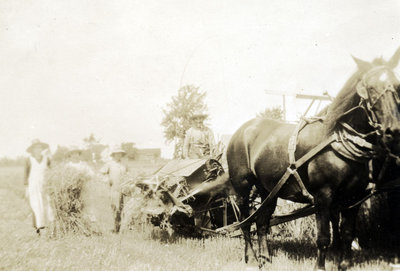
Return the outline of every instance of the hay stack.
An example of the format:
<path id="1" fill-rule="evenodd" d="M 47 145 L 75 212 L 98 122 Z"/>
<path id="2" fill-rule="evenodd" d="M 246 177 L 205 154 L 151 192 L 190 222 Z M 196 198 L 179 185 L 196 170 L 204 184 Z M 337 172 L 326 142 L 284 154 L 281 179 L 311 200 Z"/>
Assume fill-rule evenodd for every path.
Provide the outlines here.
<path id="1" fill-rule="evenodd" d="M 183 212 L 188 215 L 190 215 L 191 207 L 184 205 L 177 206 L 170 197 L 167 196 L 166 191 L 168 191 L 175 197 L 187 195 L 188 188 L 184 178 L 171 176 L 160 176 L 156 175 L 150 178 L 134 179 L 127 180 L 124 184 L 125 204 L 122 225 L 121 224 L 122 229 L 128 229 L 140 225 L 150 223 L 157 226 L 171 230 L 172 225 L 169 223 L 171 216 L 178 212 Z"/>
<path id="2" fill-rule="evenodd" d="M 63 163 L 52 168 L 47 172 L 46 179 L 47 188 L 55 214 L 55 221 L 54 225 L 57 235 L 63 235 L 69 232 L 80 233 L 87 235 L 92 234 L 96 232 L 91 225 L 88 217 L 84 216 L 82 211 L 85 207 L 85 203 L 82 198 L 82 191 L 85 184 L 91 180 L 91 177 L 89 172 L 72 167 L 67 164 Z"/>

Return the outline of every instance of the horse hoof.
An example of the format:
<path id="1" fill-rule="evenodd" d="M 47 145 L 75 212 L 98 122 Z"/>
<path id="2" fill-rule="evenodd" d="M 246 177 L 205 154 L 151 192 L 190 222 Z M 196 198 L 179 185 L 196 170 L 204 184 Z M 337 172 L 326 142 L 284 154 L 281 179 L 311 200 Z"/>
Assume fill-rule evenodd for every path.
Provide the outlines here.
<path id="1" fill-rule="evenodd" d="M 338 269 L 340 271 L 345 271 L 349 268 L 350 264 L 348 261 L 343 261 L 339 264 Z"/>
<path id="2" fill-rule="evenodd" d="M 259 269 L 261 269 L 268 263 L 272 263 L 272 262 L 271 258 L 261 255 L 258 257 Z"/>

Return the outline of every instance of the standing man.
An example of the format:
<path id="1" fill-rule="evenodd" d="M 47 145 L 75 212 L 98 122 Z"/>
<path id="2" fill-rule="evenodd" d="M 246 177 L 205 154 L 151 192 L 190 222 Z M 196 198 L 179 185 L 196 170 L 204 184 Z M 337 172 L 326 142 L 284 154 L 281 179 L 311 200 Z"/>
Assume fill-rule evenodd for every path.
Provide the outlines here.
<path id="1" fill-rule="evenodd" d="M 186 134 L 183 146 L 183 157 L 186 159 L 194 159 L 203 158 L 211 155 L 211 152 L 214 146 L 214 136 L 212 131 L 207 127 L 203 123 L 207 116 L 206 114 L 196 113 L 191 116 L 192 126 L 186 133 Z"/>
<path id="2" fill-rule="evenodd" d="M 24 183 L 26 187 L 26 194 L 29 200 L 33 216 L 33 225 L 38 235 L 40 235 L 40 231 L 49 226 L 54 220 L 53 211 L 50 204 L 50 198 L 45 189 L 45 174 L 50 165 L 50 160 L 48 156 L 48 151 L 49 145 L 40 141 L 41 140 L 36 139 L 32 143 L 26 150 L 30 155 L 26 162 Z"/>
<path id="3" fill-rule="evenodd" d="M 123 196 L 121 184 L 123 176 L 127 173 L 127 168 L 122 162 L 122 158 L 127 154 L 121 147 L 116 147 L 112 150 L 111 155 L 112 160 L 105 165 L 105 167 L 101 170 L 103 174 L 107 175 L 110 187 L 111 207 L 113 211 L 114 217 L 114 228 L 113 232 L 117 233 L 120 231 L 122 210 L 123 210 L 124 198 Z"/>

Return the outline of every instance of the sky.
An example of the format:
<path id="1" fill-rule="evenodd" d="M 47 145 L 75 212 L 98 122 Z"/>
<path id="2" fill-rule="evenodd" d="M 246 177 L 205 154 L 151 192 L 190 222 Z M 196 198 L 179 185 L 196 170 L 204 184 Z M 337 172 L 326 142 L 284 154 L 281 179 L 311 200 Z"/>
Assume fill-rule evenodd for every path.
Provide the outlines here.
<path id="1" fill-rule="evenodd" d="M 58 146 L 80 145 L 83 138 L 93 133 L 102 143 L 113 145 L 123 142 L 135 142 L 138 148 L 162 148 L 162 157 L 170 157 L 174 146 L 165 144 L 161 122 L 163 115 L 162 110 L 181 87 L 188 84 L 196 86 L 205 92 L 210 118 L 208 124 L 217 137 L 233 133 L 244 123 L 266 108 L 282 105 L 282 94 L 286 95 L 288 120 L 295 120 L 310 102 L 293 99 L 295 93 L 322 95 L 324 90 L 334 97 L 356 68 L 351 55 L 369 61 L 377 57 L 389 59 L 400 45 L 400 2 L 393 0 L 384 1 L 358 0 L 323 1 L 319 0 L 289 1 L 274 0 L 264 1 L 203 0 L 199 1 L 71 0 L 0 0 L 0 156 L 13 157 L 26 154 L 25 150 L 33 139 L 37 138 L 49 143 L 53 152 Z"/>

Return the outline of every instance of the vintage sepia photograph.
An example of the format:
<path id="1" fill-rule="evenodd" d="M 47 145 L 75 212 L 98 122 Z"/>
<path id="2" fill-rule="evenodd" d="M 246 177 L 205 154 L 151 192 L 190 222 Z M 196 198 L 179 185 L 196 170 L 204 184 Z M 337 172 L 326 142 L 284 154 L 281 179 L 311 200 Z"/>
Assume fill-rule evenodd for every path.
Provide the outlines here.
<path id="1" fill-rule="evenodd" d="M 236 0 L 147 0 L 0 0 L 0 270 L 233 271 L 271 270 L 276 271 L 351 271 L 400 270 L 400 1 L 344 0 L 256 0 L 252 1 Z"/>

